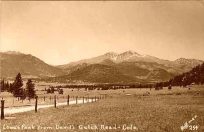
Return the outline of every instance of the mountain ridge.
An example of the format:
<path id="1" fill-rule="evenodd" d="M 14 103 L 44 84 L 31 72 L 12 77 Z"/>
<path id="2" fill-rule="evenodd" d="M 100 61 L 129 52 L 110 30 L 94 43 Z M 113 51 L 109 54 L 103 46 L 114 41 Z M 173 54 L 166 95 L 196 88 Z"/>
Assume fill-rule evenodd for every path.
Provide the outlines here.
<path id="1" fill-rule="evenodd" d="M 0 59 L 1 63 L 0 67 L 1 73 L 1 77 L 14 77 L 19 71 L 25 76 L 29 76 L 39 78 L 50 78 L 47 80 L 54 81 L 59 80 L 63 82 L 79 82 L 102 83 L 112 83 L 116 82 L 119 83 L 126 82 L 124 83 L 141 82 L 152 82 L 165 81 L 177 75 L 185 72 L 190 70 L 197 65 L 198 65 L 204 62 L 202 60 L 181 58 L 172 61 L 160 59 L 156 57 L 148 55 L 142 55 L 134 51 L 127 51 L 119 54 L 114 52 L 108 52 L 102 55 L 87 59 L 82 60 L 75 62 L 70 63 L 66 65 L 54 66 L 47 64 L 43 61 L 36 57 L 29 54 L 25 54 L 18 52 L 14 52 L 11 51 L 7 52 L 0 52 Z"/>
<path id="2" fill-rule="evenodd" d="M 52 66 L 48 64 L 36 57 L 31 55 L 32 54 L 26 54 L 18 52 L 8 51 L 10 52 L 0 52 L 0 63 L 1 61 L 0 68 L 0 72 L 1 78 L 6 77 L 11 78 L 18 74 L 19 72 L 25 77 L 33 78 L 50 77 L 66 74 L 65 73 L 63 70 L 56 67 Z"/>
<path id="3" fill-rule="evenodd" d="M 204 61 L 196 59 L 193 59 L 179 58 L 173 61 L 162 59 L 153 56 L 147 55 L 142 55 L 134 51 L 129 50 L 129 51 L 124 52 L 119 54 L 114 52 L 108 52 L 102 55 L 101 55 L 87 59 L 84 59 L 66 64 L 62 65 L 58 65 L 57 67 L 64 69 L 68 69 L 77 65 L 80 65 L 84 63 L 88 65 L 91 64 L 98 64 L 102 63 L 106 60 L 112 61 L 114 63 L 131 62 L 155 62 L 159 64 L 161 64 L 168 67 L 179 67 L 178 71 L 182 70 L 183 67 L 185 72 L 189 70 L 195 66 L 202 63 Z M 189 63 L 186 63 L 186 64 L 180 60 L 184 60 Z M 186 66 L 187 65 L 189 66 Z"/>

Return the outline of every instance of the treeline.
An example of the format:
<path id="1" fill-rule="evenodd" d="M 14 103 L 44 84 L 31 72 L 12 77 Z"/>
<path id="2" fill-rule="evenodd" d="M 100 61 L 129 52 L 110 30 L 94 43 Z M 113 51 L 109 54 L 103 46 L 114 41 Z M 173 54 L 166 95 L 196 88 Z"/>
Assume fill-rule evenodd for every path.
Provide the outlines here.
<path id="1" fill-rule="evenodd" d="M 36 96 L 35 91 L 35 85 L 32 81 L 31 79 L 27 79 L 29 80 L 27 81 L 25 89 L 23 87 L 23 81 L 20 73 L 18 73 L 13 83 L 8 83 L 10 82 L 3 80 L 5 79 L 1 80 L 0 85 L 0 91 L 3 92 L 7 91 L 8 92 L 12 93 L 14 97 L 20 97 L 21 99 L 25 99 L 27 96 L 30 100 L 30 98 L 34 98 Z"/>
<path id="2" fill-rule="evenodd" d="M 47 90 L 45 87 L 45 91 L 47 91 L 47 94 L 54 94 L 56 90 L 59 94 L 63 94 L 64 92 L 64 90 L 63 89 L 59 87 L 56 89 L 52 86 L 50 86 Z"/>
<path id="3" fill-rule="evenodd" d="M 154 84 L 96 84 L 82 85 L 68 84 L 70 85 L 65 85 L 51 86 L 51 88 L 63 88 L 76 89 L 85 88 L 85 90 L 108 90 L 113 89 L 111 90 L 121 89 L 136 88 L 150 88 L 154 87 Z"/>
<path id="4" fill-rule="evenodd" d="M 172 85 L 170 86 L 178 86 L 182 87 L 180 86 L 186 87 L 188 85 L 194 84 L 198 85 L 202 84 L 200 85 L 204 84 L 204 63 L 195 67 L 191 70 L 188 72 L 186 72 L 182 74 L 176 76 L 169 80 L 169 81 L 157 83 L 156 85 L 159 86 L 164 86 L 164 87 Z"/>

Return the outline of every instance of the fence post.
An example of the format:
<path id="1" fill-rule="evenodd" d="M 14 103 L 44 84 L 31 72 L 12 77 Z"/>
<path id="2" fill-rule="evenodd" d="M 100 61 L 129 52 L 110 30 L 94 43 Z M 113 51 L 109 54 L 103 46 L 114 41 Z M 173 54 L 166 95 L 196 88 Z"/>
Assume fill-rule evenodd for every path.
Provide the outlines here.
<path id="1" fill-rule="evenodd" d="M 96 101 L 96 95 L 95 97 L 95 103 Z"/>
<path id="2" fill-rule="evenodd" d="M 88 101 L 87 101 L 89 104 L 89 96 L 87 97 Z"/>
<path id="3" fill-rule="evenodd" d="M 37 108 L 38 100 L 38 96 L 36 96 L 35 99 L 36 99 L 35 104 L 35 112 L 37 112 Z"/>
<path id="4" fill-rule="evenodd" d="M 78 96 L 76 96 L 76 104 L 78 104 Z"/>
<path id="5" fill-rule="evenodd" d="M 91 102 L 93 102 L 93 98 L 94 97 L 91 98 L 92 100 Z"/>
<path id="6" fill-rule="evenodd" d="M 67 105 L 69 105 L 69 94 L 67 97 Z"/>
<path id="7" fill-rule="evenodd" d="M 1 104 L 1 120 L 5 119 L 4 118 L 4 105 L 5 99 L 4 101 L 2 97 Z"/>
<path id="8" fill-rule="evenodd" d="M 51 101 L 51 95 L 50 97 L 50 103 Z"/>
<path id="9" fill-rule="evenodd" d="M 45 95 L 44 97 L 44 102 L 45 100 Z"/>
<path id="10" fill-rule="evenodd" d="M 56 109 L 56 94 L 54 97 L 54 106 Z"/>
<path id="11" fill-rule="evenodd" d="M 83 97 L 83 105 L 84 103 L 84 95 Z"/>

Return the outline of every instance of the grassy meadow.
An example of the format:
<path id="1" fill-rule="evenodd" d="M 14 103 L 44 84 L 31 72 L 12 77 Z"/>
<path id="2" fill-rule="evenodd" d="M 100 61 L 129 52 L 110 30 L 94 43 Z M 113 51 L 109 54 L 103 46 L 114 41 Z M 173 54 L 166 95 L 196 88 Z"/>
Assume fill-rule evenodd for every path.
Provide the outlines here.
<path id="1" fill-rule="evenodd" d="M 64 93 L 73 96 L 94 96 L 102 94 L 106 94 L 107 98 L 97 101 L 97 102 L 80 105 L 62 106 L 55 108 L 40 109 L 37 113 L 33 111 L 11 115 L 13 118 L 8 117 L 4 120 L 1 120 L 1 131 L 46 131 L 70 131 L 74 132 L 79 131 L 84 132 L 92 131 L 113 132 L 130 131 L 153 132 L 177 132 L 181 131 L 181 126 L 185 125 L 185 122 L 190 122 L 186 129 L 183 131 L 204 131 L 204 86 L 194 86 L 189 90 L 186 88 L 175 87 L 171 90 L 165 89 L 157 91 L 153 89 L 135 89 L 103 90 L 84 91 L 83 89 L 79 90 L 68 90 Z"/>

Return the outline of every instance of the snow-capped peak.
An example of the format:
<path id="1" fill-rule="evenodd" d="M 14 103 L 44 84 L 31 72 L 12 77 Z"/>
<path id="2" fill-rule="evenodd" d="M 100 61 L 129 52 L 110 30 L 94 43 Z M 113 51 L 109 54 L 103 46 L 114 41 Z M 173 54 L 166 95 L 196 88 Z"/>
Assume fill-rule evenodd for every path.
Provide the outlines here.
<path id="1" fill-rule="evenodd" d="M 143 55 L 141 55 L 138 53 L 134 51 L 129 50 L 129 51 L 124 52 L 118 55 L 120 59 L 121 58 L 128 58 L 126 59 L 133 57 L 143 57 Z"/>
<path id="2" fill-rule="evenodd" d="M 131 50 L 130 50 L 122 53 L 121 54 L 134 55 L 141 55 L 136 52 Z"/>
<path id="3" fill-rule="evenodd" d="M 114 52 L 109 52 L 105 54 L 106 56 L 113 57 L 117 56 L 118 54 Z"/>

